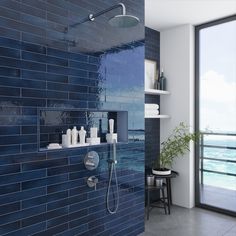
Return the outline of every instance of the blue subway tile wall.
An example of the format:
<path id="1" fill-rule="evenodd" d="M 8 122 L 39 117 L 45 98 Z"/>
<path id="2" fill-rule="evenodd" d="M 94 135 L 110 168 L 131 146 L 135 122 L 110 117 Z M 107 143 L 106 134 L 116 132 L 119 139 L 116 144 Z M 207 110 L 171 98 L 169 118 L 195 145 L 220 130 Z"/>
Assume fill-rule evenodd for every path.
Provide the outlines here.
<path id="1" fill-rule="evenodd" d="M 160 119 L 145 119 L 145 159 L 146 173 L 150 173 L 154 160 L 157 158 L 160 151 Z M 145 27 L 145 58 L 151 60 L 156 61 L 157 65 L 157 69 L 158 69 L 160 73 L 160 33 L 157 31 L 147 27 Z M 152 95 L 145 95 L 145 103 L 153 103 L 160 104 L 160 96 Z"/>
<path id="2" fill-rule="evenodd" d="M 124 0 L 128 13 L 139 17 L 142 23 L 131 29 L 112 28 L 108 23 L 109 18 L 120 13 L 120 8 L 97 18 L 94 22 L 86 22 L 74 28 L 70 26 L 91 13 L 105 9 L 120 2 L 116 0 L 55 0 L 2 0 L 0 8 L 0 235 L 16 236 L 35 235 L 120 235 L 137 235 L 144 231 L 144 91 L 144 0 Z M 61 115 L 65 110 L 70 111 L 68 116 L 58 124 L 46 114 L 43 121 L 47 121 L 44 130 L 45 145 L 52 140 L 59 141 L 52 133 L 59 133 L 70 125 L 98 126 L 100 135 L 104 138 L 104 134 L 107 130 L 107 119 L 120 111 L 128 111 L 128 143 L 117 144 L 117 171 L 120 201 L 117 213 L 110 216 L 106 208 L 106 195 L 109 175 L 108 160 L 112 158 L 112 147 L 109 145 L 38 152 L 39 132 L 38 125 L 39 111 L 44 109 L 57 109 Z M 89 171 L 84 167 L 83 158 L 91 150 L 98 152 L 100 160 L 97 170 Z M 87 187 L 86 179 L 94 174 L 99 180 L 97 190 Z M 77 110 L 96 111 L 98 115 L 88 120 L 81 118 Z M 111 196 L 109 205 L 113 206 L 113 200 Z"/>

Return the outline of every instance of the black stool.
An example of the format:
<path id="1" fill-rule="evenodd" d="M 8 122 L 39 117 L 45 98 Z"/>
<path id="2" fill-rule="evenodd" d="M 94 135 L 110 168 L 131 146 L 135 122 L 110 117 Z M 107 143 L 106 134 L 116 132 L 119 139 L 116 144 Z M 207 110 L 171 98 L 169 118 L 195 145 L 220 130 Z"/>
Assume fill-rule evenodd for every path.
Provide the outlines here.
<path id="1" fill-rule="evenodd" d="M 149 215 L 150 211 L 153 207 L 162 208 L 164 209 L 166 215 L 167 213 L 167 208 L 169 212 L 168 205 L 169 207 L 168 199 L 165 195 L 166 184 L 164 183 L 160 186 L 148 186 L 148 185 L 145 187 L 147 192 L 147 220 L 149 220 Z M 150 193 L 153 191 L 155 191 L 158 190 L 161 192 L 162 196 L 159 200 L 152 203 L 150 203 Z M 158 204 L 159 202 L 163 204 L 163 206 L 159 206 Z M 167 199 L 167 203 L 166 201 Z"/>

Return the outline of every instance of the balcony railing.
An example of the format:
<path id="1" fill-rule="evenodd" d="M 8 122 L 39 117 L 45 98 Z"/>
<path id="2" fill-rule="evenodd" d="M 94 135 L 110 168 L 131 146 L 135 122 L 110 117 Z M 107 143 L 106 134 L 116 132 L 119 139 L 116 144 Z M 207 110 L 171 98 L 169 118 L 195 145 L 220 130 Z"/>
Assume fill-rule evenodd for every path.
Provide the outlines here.
<path id="1" fill-rule="evenodd" d="M 204 176 L 204 172 L 219 174 L 224 175 L 232 176 L 236 176 L 236 174 L 228 172 L 219 171 L 213 170 L 211 170 L 204 168 L 204 160 L 221 162 L 226 163 L 236 163 L 236 157 L 235 155 L 235 160 L 224 158 L 206 157 L 204 153 L 205 153 L 205 148 L 224 149 L 236 150 L 236 146 L 229 146 L 206 144 L 205 141 L 205 137 L 208 136 L 227 136 L 236 137 L 236 134 L 230 133 L 219 133 L 205 132 L 201 132 L 200 141 L 200 166 L 201 184 L 205 183 L 204 182 L 203 180 Z"/>

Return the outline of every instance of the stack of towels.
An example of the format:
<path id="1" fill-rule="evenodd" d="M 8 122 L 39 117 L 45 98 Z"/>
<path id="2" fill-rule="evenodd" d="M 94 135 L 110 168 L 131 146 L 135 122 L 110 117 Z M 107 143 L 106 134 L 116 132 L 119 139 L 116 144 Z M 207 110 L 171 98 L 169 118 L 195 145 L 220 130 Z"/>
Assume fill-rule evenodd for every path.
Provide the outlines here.
<path id="1" fill-rule="evenodd" d="M 145 117 L 157 117 L 155 116 L 159 115 L 159 105 L 157 104 L 145 104 Z"/>

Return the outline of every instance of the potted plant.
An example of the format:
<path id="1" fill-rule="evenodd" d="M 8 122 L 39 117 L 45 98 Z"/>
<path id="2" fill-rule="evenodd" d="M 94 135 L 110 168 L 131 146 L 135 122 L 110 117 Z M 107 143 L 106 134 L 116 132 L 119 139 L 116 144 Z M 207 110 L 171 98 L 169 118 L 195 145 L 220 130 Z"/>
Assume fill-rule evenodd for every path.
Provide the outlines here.
<path id="1" fill-rule="evenodd" d="M 189 143 L 192 139 L 195 143 L 199 136 L 199 134 L 197 133 L 190 133 L 189 131 L 189 127 L 185 124 L 182 121 L 173 131 L 171 135 L 167 138 L 167 140 L 161 143 L 161 149 L 159 159 L 157 158 L 154 164 L 154 168 L 152 170 L 153 174 L 160 175 L 166 175 L 171 174 L 171 168 L 173 164 L 174 159 L 178 157 L 183 156 L 189 149 Z"/>

